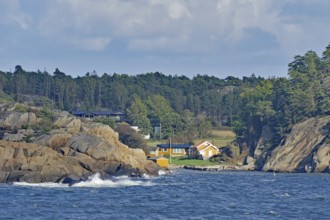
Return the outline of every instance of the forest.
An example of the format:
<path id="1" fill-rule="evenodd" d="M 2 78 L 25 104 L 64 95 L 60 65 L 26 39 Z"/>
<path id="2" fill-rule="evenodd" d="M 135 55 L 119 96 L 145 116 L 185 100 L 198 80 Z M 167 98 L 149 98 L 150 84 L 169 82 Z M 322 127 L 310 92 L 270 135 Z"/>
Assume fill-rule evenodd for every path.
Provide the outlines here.
<path id="1" fill-rule="evenodd" d="M 309 51 L 303 55 L 297 55 L 288 66 L 288 77 L 274 77 L 266 79 L 255 75 L 239 78 L 231 76 L 221 79 L 214 76 L 202 75 L 197 75 L 193 77 L 165 75 L 159 72 L 147 73 L 137 75 L 121 74 L 106 74 L 98 75 L 95 71 L 75 78 L 57 69 L 52 74 L 45 71 L 28 71 L 18 64 L 12 73 L 0 71 L 0 102 L 7 100 L 18 102 L 23 102 L 29 97 L 34 97 L 35 105 L 54 109 L 70 111 L 77 110 L 102 111 L 122 111 L 126 113 L 131 122 L 141 128 L 142 133 L 152 133 L 152 127 L 161 124 L 164 137 L 175 136 L 183 141 L 188 141 L 196 137 L 206 136 L 211 127 L 224 126 L 232 127 L 237 136 L 238 143 L 252 147 L 256 144 L 264 125 L 268 125 L 277 135 L 278 143 L 284 135 L 289 132 L 293 125 L 310 117 L 326 115 L 330 114 L 330 43 L 326 48 L 321 57 L 314 51 Z"/>

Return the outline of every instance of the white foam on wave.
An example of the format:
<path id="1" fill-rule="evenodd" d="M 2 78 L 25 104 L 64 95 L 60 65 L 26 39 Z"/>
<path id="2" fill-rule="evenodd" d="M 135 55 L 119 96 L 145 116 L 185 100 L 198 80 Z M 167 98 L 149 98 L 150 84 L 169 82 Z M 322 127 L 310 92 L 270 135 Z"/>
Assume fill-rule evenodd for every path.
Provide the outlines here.
<path id="1" fill-rule="evenodd" d="M 166 175 L 168 173 L 164 170 L 159 170 L 158 173 L 159 176 Z"/>
<path id="2" fill-rule="evenodd" d="M 274 194 L 276 197 L 291 197 L 291 195 L 289 193 L 285 192 L 284 193 Z"/>
<path id="3" fill-rule="evenodd" d="M 60 183 L 44 182 L 46 183 L 36 183 L 16 182 L 12 184 L 17 186 L 32 187 L 54 188 L 73 187 L 117 187 L 138 186 L 152 186 L 155 184 L 151 182 L 151 177 L 149 176 L 145 176 L 142 178 L 131 178 L 127 176 L 122 176 L 114 177 L 111 179 L 107 179 L 105 180 L 101 179 L 100 175 L 101 174 L 97 173 L 88 178 L 86 181 L 79 182 L 72 185 Z"/>
<path id="4" fill-rule="evenodd" d="M 262 179 L 259 181 L 264 182 L 274 182 L 276 180 L 272 179 Z"/>
<path id="5" fill-rule="evenodd" d="M 12 184 L 18 186 L 31 187 L 35 187 L 52 188 L 58 188 L 69 187 L 69 185 L 68 184 L 56 183 L 49 182 L 41 183 L 32 183 L 20 182 L 16 182 Z"/>
<path id="6" fill-rule="evenodd" d="M 73 183 L 72 187 L 118 187 L 137 186 L 152 186 L 153 184 L 150 180 L 146 181 L 141 181 L 143 180 L 139 179 L 130 178 L 126 176 L 114 177 L 113 179 L 109 180 L 102 180 L 99 173 L 96 173 L 88 178 L 88 180 L 74 184 Z"/>
<path id="7" fill-rule="evenodd" d="M 176 174 L 176 171 L 174 170 L 159 170 L 158 173 L 159 176 L 170 175 Z"/>
<path id="8" fill-rule="evenodd" d="M 273 215 L 277 215 L 277 212 L 272 210 L 270 210 L 269 213 Z"/>
<path id="9" fill-rule="evenodd" d="M 288 197 L 290 197 L 290 194 L 288 193 L 284 193 L 283 196 Z"/>

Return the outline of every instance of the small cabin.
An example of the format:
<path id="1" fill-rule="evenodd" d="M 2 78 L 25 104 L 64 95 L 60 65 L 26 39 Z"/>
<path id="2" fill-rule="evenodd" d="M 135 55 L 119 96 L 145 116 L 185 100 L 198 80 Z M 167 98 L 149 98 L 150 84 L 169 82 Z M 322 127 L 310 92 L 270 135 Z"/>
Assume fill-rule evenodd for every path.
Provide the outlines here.
<path id="1" fill-rule="evenodd" d="M 75 116 L 77 117 L 84 118 L 89 118 L 89 119 L 97 117 L 108 117 L 117 122 L 123 121 L 127 121 L 125 113 L 121 112 L 100 111 L 83 111 L 77 110 L 79 111 L 71 111 L 70 113 Z"/>
<path id="2" fill-rule="evenodd" d="M 184 156 L 188 154 L 188 152 L 189 148 L 193 145 L 187 144 L 158 144 L 157 147 L 159 147 L 159 151 L 158 154 L 161 155 L 182 156 Z"/>
<path id="3" fill-rule="evenodd" d="M 160 156 L 155 156 L 157 157 L 151 157 L 147 159 L 151 160 L 156 163 L 162 168 L 168 168 L 168 159 L 164 157 Z"/>
<path id="4" fill-rule="evenodd" d="M 220 152 L 218 148 L 211 143 L 207 141 L 205 141 L 191 147 L 189 150 L 189 158 L 193 158 L 196 159 L 201 157 L 204 160 L 206 160 L 210 158 L 215 155 L 218 155 Z"/>

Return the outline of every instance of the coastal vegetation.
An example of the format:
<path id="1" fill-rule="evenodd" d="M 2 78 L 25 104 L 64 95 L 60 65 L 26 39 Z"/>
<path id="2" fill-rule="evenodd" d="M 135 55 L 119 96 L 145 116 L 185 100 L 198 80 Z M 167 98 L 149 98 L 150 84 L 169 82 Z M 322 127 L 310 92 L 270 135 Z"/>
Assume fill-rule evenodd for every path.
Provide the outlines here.
<path id="1" fill-rule="evenodd" d="M 195 143 L 206 138 L 218 143 L 220 147 L 230 146 L 232 136 L 223 141 L 214 137 L 214 129 L 225 126 L 231 127 L 235 134 L 235 139 L 240 152 L 248 151 L 249 155 L 254 155 L 263 132 L 267 130 L 272 135 L 267 147 L 271 149 L 279 145 L 284 138 L 288 136 L 295 125 L 311 118 L 323 117 L 330 114 L 330 44 L 320 56 L 315 51 L 309 51 L 303 55 L 297 55 L 288 66 L 288 77 L 271 77 L 266 79 L 255 75 L 240 78 L 229 76 L 222 79 L 212 76 L 200 74 L 191 78 L 175 75 L 165 75 L 159 72 L 147 73 L 136 75 L 109 73 L 98 74 L 94 71 L 83 76 L 74 77 L 57 69 L 52 74 L 46 71 L 26 71 L 18 64 L 13 72 L 6 72 L 0 71 L 0 102 L 8 101 L 23 103 L 29 102 L 44 109 L 39 117 L 44 120 L 45 133 L 51 129 L 53 118 L 48 109 L 65 110 L 69 111 L 76 110 L 100 111 L 104 110 L 125 112 L 129 123 L 138 126 L 142 134 L 151 134 L 153 138 L 163 142 L 171 138 L 176 143 Z M 161 127 L 161 133 L 154 133 L 154 126 Z M 18 112 L 27 111 L 22 106 L 16 105 Z M 116 127 L 113 121 L 104 121 L 100 122 Z M 325 125 L 327 140 L 329 131 Z M 132 142 L 127 136 L 121 136 L 125 139 Z M 127 128 L 121 130 L 127 132 Z"/>

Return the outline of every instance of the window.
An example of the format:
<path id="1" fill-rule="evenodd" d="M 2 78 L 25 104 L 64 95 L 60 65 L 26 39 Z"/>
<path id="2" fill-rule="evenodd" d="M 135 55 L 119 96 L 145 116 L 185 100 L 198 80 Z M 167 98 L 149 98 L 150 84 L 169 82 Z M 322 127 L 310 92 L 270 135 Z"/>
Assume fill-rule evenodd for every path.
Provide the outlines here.
<path id="1" fill-rule="evenodd" d="M 182 149 L 174 148 L 173 151 L 173 153 L 182 153 Z"/>
<path id="2" fill-rule="evenodd" d="M 167 152 L 167 148 L 165 148 L 164 147 L 163 152 Z"/>

